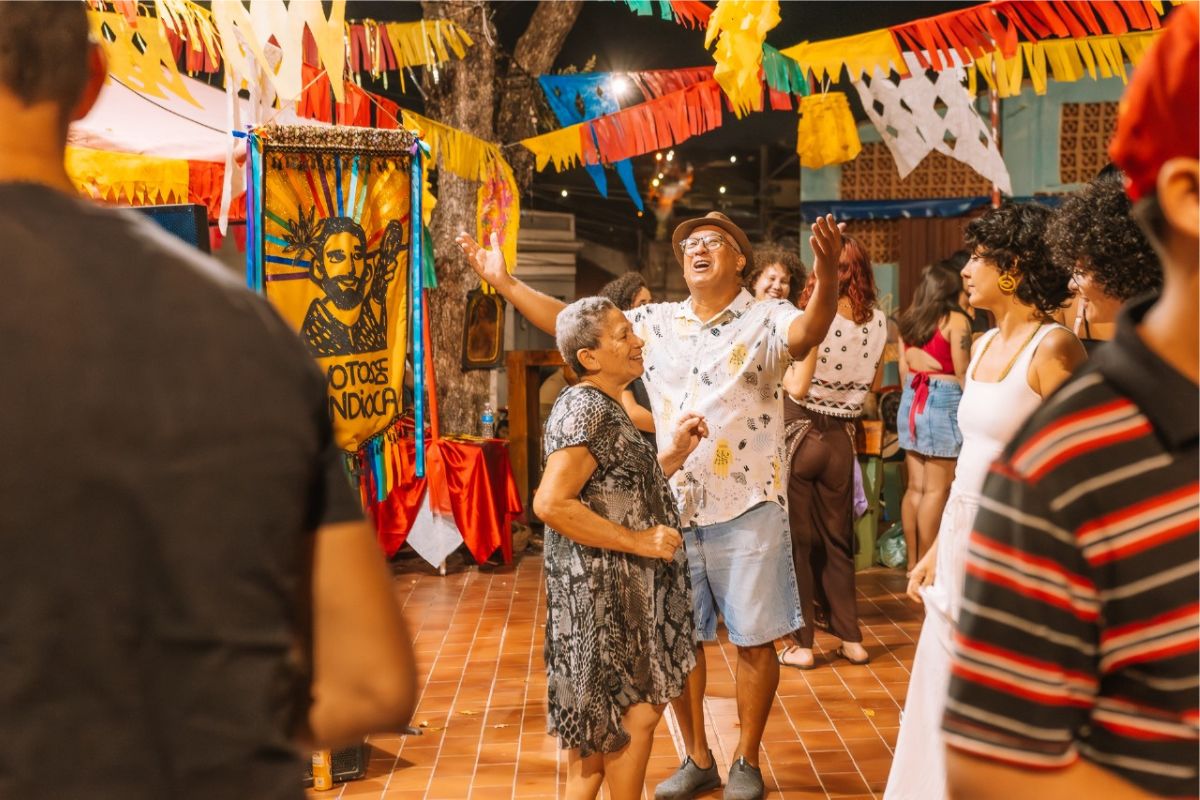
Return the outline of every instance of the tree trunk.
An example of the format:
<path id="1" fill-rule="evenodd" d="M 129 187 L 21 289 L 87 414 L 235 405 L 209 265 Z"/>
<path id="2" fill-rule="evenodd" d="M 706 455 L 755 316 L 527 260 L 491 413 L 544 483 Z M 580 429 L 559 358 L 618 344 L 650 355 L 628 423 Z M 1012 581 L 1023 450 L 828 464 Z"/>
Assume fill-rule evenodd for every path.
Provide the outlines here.
<path id="1" fill-rule="evenodd" d="M 430 293 L 429 311 L 442 433 L 478 433 L 479 412 L 489 393 L 490 379 L 488 371 L 462 371 L 461 359 L 466 293 L 480 284 L 453 241 L 461 230 L 475 235 L 477 185 L 439 168 L 437 172 L 437 202 L 430 227 L 435 251 L 438 288 Z M 474 44 L 462 60 L 452 60 L 439 67 L 439 78 L 435 83 L 432 68 L 425 68 L 423 82 L 426 95 L 426 116 L 489 141 L 494 140 L 495 76 L 496 52 L 487 35 L 474 35 L 486 24 L 493 42 L 497 33 L 491 25 L 489 3 L 478 0 L 459 0 L 455 2 L 427 2 L 422 3 L 425 19 L 446 18 L 473 32 Z"/>
<path id="2" fill-rule="evenodd" d="M 486 371 L 461 371 L 461 356 L 466 293 L 480 284 L 453 240 L 461 230 L 475 235 L 478 185 L 439 169 L 437 175 L 437 201 L 431 225 L 439 289 L 430 293 L 429 313 L 438 391 L 441 428 L 444 433 L 478 433 L 479 412 L 490 390 L 490 374 Z M 426 98 L 426 116 L 488 141 L 513 142 L 536 134 L 536 81 L 528 77 L 503 94 L 503 105 L 497 87 L 497 33 L 490 19 L 490 3 L 484 0 L 422 1 L 425 19 L 448 18 L 471 32 L 474 43 L 463 60 L 452 60 L 439 67 L 436 82 L 432 68 L 425 68 L 422 83 Z M 513 58 L 529 76 L 548 72 L 582 7 L 582 0 L 542 0 L 518 43 Z M 533 157 L 522 148 L 507 148 L 506 153 L 523 193 L 532 181 Z M 520 68 L 512 66 L 509 75 L 522 74 Z"/>
<path id="3" fill-rule="evenodd" d="M 505 80 L 504 91 L 495 129 L 504 143 L 512 143 L 536 135 L 538 84 L 536 77 L 549 71 L 558 55 L 583 6 L 583 0 L 542 0 L 536 9 L 527 28 L 518 41 Z M 515 178 L 523 193 L 531 186 L 535 163 L 532 154 L 523 148 L 516 147 L 506 150 L 506 157 L 513 169 Z"/>

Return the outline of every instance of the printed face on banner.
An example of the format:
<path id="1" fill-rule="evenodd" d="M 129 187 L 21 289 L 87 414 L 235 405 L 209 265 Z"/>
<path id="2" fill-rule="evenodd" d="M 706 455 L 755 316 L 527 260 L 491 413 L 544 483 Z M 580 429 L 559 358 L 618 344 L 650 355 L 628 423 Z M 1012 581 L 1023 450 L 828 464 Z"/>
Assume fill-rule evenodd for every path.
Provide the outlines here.
<path id="1" fill-rule="evenodd" d="M 339 447 L 352 452 L 373 435 L 388 427 L 399 416 L 406 344 L 407 270 L 410 229 L 410 178 L 407 164 L 397 159 L 360 155 L 272 153 L 268 145 L 264 153 L 263 261 L 265 293 L 297 331 L 326 374 L 329 410 Z"/>

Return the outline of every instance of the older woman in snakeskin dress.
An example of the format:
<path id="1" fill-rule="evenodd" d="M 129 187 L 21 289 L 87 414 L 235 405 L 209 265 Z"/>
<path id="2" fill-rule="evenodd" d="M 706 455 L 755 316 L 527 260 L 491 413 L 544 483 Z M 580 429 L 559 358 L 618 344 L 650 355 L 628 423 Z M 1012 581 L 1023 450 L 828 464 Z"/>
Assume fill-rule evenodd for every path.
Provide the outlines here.
<path id="1" fill-rule="evenodd" d="M 548 726 L 568 754 L 567 798 L 595 798 L 604 782 L 613 800 L 640 798 L 653 735 L 665 703 L 680 694 L 696 659 L 690 582 L 675 503 L 665 475 L 678 469 L 708 430 L 702 416 L 686 414 L 669 436 L 660 435 L 658 456 L 626 415 L 620 401 L 622 389 L 642 373 L 641 342 L 622 313 L 606 298 L 585 298 L 567 307 L 557 319 L 557 342 L 564 359 L 582 378 L 560 395 L 546 423 L 544 434 L 545 468 L 533 507 L 547 526 L 544 549 L 548 607 L 545 646 L 549 701 Z"/>

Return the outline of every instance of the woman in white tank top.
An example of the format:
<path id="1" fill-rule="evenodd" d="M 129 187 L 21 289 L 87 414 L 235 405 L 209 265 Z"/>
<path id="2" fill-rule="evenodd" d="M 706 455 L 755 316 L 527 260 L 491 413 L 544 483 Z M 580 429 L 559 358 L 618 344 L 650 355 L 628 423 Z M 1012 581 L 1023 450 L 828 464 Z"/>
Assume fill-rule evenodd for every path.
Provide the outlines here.
<path id="1" fill-rule="evenodd" d="M 1087 357 L 1079 341 L 1068 329 L 1047 320 L 1070 299 L 1069 275 L 1052 265 L 1043 237 L 1050 212 L 1041 205 L 1006 205 L 969 224 L 964 235 L 973 254 L 962 273 L 971 306 L 993 313 L 998 326 L 975 342 L 957 415 L 963 441 L 955 476 L 934 546 L 910 573 L 909 596 L 925 605 L 926 614 L 916 653 L 895 753 L 884 800 L 939 800 L 945 797 L 945 771 L 940 732 L 942 713 L 948 688 L 952 640 L 960 606 L 968 540 L 987 470 L 1040 402 L 1066 380 Z"/>

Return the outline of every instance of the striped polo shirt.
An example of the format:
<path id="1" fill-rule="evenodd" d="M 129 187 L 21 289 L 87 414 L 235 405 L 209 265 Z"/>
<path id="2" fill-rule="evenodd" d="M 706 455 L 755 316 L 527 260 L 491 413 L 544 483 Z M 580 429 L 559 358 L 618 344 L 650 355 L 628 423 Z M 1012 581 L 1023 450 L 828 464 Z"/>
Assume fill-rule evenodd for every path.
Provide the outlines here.
<path id="1" fill-rule="evenodd" d="M 1035 413 L 991 470 L 971 538 L 962 611 L 943 726 L 948 745 L 970 754 L 1027 768 L 1060 769 L 1083 757 L 1142 788 L 1164 796 L 1195 797 L 1200 793 L 1197 774 L 1200 635 L 1200 487 L 1198 483 L 1198 387 L 1149 351 L 1134 329 L 1153 301 L 1149 298 L 1126 309 L 1115 339 Z"/>

